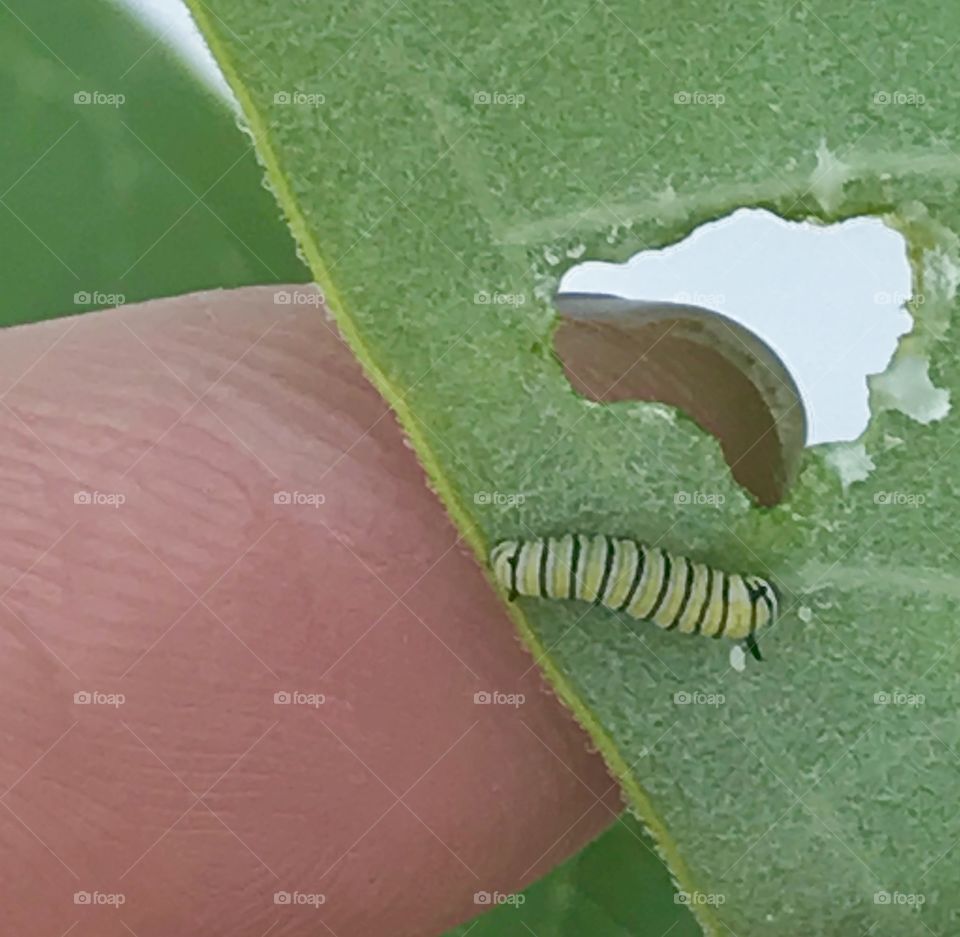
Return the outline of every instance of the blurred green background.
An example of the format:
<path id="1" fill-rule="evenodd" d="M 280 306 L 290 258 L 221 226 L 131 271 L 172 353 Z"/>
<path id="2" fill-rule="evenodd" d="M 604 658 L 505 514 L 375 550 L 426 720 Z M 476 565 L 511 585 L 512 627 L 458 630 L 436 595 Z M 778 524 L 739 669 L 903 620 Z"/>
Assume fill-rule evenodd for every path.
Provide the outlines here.
<path id="1" fill-rule="evenodd" d="M 208 288 L 311 280 L 271 194 L 265 190 L 250 138 L 238 129 L 233 113 L 154 35 L 105 0 L 6 0 L 0 7 L 0 257 L 0 325 L 22 323 L 114 305 L 111 294 L 132 302 Z"/>
<path id="2" fill-rule="evenodd" d="M 596 840 L 523 893 L 522 903 L 504 902 L 479 918 L 448 933 L 447 937 L 589 937 L 700 937 L 702 932 L 692 915 L 673 888 L 667 869 L 653 853 L 651 844 L 637 820 L 627 814 Z"/>

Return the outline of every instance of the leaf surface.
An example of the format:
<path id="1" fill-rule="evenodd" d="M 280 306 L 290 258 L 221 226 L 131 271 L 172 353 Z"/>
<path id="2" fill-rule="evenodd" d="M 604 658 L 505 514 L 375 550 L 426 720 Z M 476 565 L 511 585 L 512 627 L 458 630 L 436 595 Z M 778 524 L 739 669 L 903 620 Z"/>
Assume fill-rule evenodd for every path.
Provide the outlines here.
<path id="1" fill-rule="evenodd" d="M 955 507 L 960 464 L 960 422 L 945 406 L 960 378 L 951 343 L 957 266 L 957 109 L 943 80 L 956 59 L 957 12 L 941 4 L 788 2 L 504 3 L 440 6 L 420 0 L 357 4 L 335 11 L 293 2 L 192 0 L 191 5 L 242 103 L 272 184 L 349 341 L 401 419 L 438 492 L 481 556 L 497 538 L 581 530 L 634 536 L 727 568 L 772 573 L 786 587 L 786 614 L 766 645 L 767 663 L 735 673 L 725 643 L 685 640 L 601 610 L 539 601 L 518 602 L 517 625 L 552 682 L 600 747 L 685 891 L 704 896 L 693 908 L 711 933 L 950 933 L 955 916 L 960 815 L 953 806 L 960 747 Z M 771 511 L 756 508 L 732 479 L 716 441 L 670 407 L 647 403 L 592 404 L 574 394 L 550 348 L 556 316 L 546 301 L 571 258 L 616 259 L 676 241 L 700 224 L 745 205 L 764 206 L 785 217 L 829 220 L 880 212 L 907 235 L 918 288 L 917 321 L 883 382 L 874 382 L 875 416 L 859 450 L 809 450 L 786 502 Z M 721 496 L 710 509 L 682 509 L 676 493 L 699 490 Z M 837 465 L 861 465 L 863 480 L 842 486 Z M 676 703 L 678 693 L 723 699 L 718 705 Z M 743 269 L 764 261 L 762 244 Z"/>

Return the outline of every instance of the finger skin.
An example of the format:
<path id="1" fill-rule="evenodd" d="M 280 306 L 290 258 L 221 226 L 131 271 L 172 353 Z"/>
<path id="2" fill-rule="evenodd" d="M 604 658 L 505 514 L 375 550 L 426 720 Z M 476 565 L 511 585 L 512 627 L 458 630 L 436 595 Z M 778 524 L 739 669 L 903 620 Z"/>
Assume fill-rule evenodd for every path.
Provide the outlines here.
<path id="1" fill-rule="evenodd" d="M 620 810 L 619 794 L 585 736 L 544 684 L 495 594 L 439 504 L 384 402 L 370 386 L 307 287 L 286 287 L 296 301 L 278 306 L 273 287 L 198 294 L 1 332 L 0 588 L 0 931 L 10 934 L 272 936 L 434 935 L 482 910 L 475 892 L 517 892 L 594 837 Z M 476 692 L 516 694 L 515 704 L 475 704 Z"/>

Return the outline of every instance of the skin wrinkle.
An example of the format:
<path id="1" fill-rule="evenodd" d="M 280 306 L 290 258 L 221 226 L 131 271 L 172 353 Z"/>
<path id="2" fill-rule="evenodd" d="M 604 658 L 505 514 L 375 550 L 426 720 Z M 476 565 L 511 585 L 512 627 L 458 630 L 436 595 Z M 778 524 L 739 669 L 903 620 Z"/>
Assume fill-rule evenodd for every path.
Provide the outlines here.
<path id="1" fill-rule="evenodd" d="M 275 307 L 272 287 L 194 295 L 0 333 L 0 372 L 17 380 L 0 410 L 6 457 L 0 465 L 0 680 L 5 745 L 0 764 L 0 931 L 23 933 L 101 933 L 104 911 L 72 904 L 77 889 L 126 895 L 118 916 L 140 937 L 174 933 L 259 937 L 279 918 L 278 933 L 313 936 L 321 919 L 337 936 L 438 933 L 476 914 L 475 891 L 518 891 L 595 836 L 620 810 L 619 794 L 585 736 L 544 685 L 495 596 L 433 495 L 393 419 L 316 307 Z M 279 890 L 326 894 L 323 906 L 278 907 L 272 897 Z M 524 694 L 520 707 L 473 704 L 479 691 Z M 325 694 L 318 706 L 273 703 L 277 691 Z M 120 705 L 73 703 L 77 691 L 126 695 Z M 121 505 L 73 503 L 77 491 L 126 496 Z M 324 496 L 323 504 L 276 504 L 279 491 Z"/>

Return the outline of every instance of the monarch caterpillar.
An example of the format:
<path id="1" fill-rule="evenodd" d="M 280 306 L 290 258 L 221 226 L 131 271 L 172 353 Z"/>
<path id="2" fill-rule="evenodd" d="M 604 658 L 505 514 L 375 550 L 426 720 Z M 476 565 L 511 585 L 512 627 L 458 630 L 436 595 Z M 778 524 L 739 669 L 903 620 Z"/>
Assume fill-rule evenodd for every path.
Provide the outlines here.
<path id="1" fill-rule="evenodd" d="M 664 629 L 744 641 L 755 658 L 761 659 L 755 634 L 775 621 L 778 611 L 778 595 L 772 583 L 762 577 L 727 573 L 633 540 L 600 535 L 568 534 L 564 536 L 499 542 L 491 553 L 490 562 L 496 582 L 508 591 L 511 602 L 517 595 L 593 602 L 655 624 Z"/>

